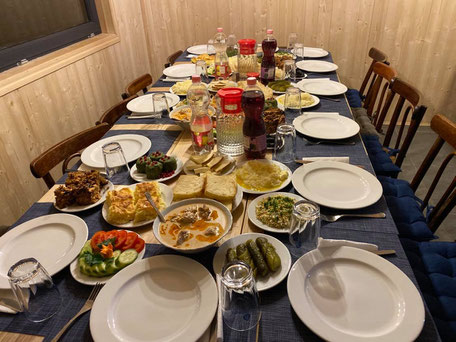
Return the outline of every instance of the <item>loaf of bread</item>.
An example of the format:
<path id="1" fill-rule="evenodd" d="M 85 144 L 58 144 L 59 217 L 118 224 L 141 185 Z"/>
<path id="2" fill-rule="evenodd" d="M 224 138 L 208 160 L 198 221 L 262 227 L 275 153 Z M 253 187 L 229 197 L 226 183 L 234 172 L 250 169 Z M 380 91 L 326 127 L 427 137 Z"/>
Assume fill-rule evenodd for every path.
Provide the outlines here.
<path id="1" fill-rule="evenodd" d="M 174 200 L 180 200 L 184 199 L 202 197 L 205 181 L 205 177 L 201 177 L 194 175 L 181 175 L 178 180 L 174 188 Z"/>
<path id="2" fill-rule="evenodd" d="M 204 193 L 205 197 L 211 198 L 223 202 L 229 202 L 233 200 L 236 194 L 237 188 L 236 182 L 233 177 L 229 176 L 219 176 L 208 173 L 206 176 L 206 180 L 205 191 Z"/>

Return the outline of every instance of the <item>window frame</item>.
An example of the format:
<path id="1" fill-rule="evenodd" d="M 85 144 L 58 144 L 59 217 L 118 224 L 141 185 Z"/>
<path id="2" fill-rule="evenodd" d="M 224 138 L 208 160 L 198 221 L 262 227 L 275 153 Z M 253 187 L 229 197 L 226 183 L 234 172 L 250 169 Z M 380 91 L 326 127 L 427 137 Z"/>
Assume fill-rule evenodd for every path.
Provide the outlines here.
<path id="1" fill-rule="evenodd" d="M 5 49 L 0 52 L 0 72 L 5 71 L 21 64 L 21 60 L 25 59 L 28 61 L 47 54 L 88 38 L 93 37 L 92 32 L 95 36 L 102 32 L 96 6 L 94 0 L 84 0 L 85 3 L 89 22 L 58 32 Z"/>

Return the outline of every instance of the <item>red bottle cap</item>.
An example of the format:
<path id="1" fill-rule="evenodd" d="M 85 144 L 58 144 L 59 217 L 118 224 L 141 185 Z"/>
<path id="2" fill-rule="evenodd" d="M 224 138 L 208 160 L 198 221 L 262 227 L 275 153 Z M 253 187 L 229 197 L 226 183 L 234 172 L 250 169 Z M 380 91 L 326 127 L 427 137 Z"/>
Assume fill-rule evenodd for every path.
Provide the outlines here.
<path id="1" fill-rule="evenodd" d="M 221 108 L 222 112 L 234 114 L 242 112 L 241 101 L 242 97 L 243 89 L 237 88 L 222 88 L 217 93 L 221 100 Z"/>
<path id="2" fill-rule="evenodd" d="M 273 34 L 273 29 L 267 29 L 267 34 Z"/>
<path id="3" fill-rule="evenodd" d="M 201 82 L 201 76 L 199 75 L 192 75 L 192 83 L 196 83 Z"/>
<path id="4" fill-rule="evenodd" d="M 258 80 L 254 77 L 249 77 L 247 80 L 247 85 L 255 85 L 257 81 Z"/>
<path id="5" fill-rule="evenodd" d="M 218 27 L 220 28 L 217 28 L 217 32 L 223 32 L 223 28 L 222 27 Z"/>
<path id="6" fill-rule="evenodd" d="M 253 77 L 257 79 L 259 78 L 260 74 L 256 72 L 250 72 L 246 74 L 248 78 Z"/>
<path id="7" fill-rule="evenodd" d="M 238 41 L 238 42 L 240 49 L 240 53 L 244 55 L 248 55 L 256 53 L 255 52 L 256 41 L 253 39 L 242 39 Z"/>

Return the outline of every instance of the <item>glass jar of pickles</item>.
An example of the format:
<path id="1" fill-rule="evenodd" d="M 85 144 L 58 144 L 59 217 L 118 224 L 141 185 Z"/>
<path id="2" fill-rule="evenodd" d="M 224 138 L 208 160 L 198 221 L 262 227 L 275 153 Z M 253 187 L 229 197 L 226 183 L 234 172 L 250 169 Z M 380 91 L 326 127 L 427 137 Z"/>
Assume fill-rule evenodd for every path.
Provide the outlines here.
<path id="1" fill-rule="evenodd" d="M 238 59 L 238 69 L 239 77 L 242 81 L 247 79 L 247 73 L 254 72 L 258 72 L 257 57 L 255 50 L 256 45 L 256 41 L 253 39 L 242 39 L 238 41 L 239 46 Z"/>

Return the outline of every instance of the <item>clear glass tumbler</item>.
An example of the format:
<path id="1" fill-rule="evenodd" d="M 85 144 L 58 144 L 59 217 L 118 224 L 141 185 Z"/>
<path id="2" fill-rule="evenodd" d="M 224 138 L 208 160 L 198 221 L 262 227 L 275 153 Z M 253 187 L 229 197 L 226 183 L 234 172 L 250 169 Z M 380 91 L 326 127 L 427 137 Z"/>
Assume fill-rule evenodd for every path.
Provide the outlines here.
<path id="1" fill-rule="evenodd" d="M 152 95 L 152 99 L 153 111 L 152 116 L 157 118 L 168 117 L 170 112 L 170 109 L 168 104 L 168 100 L 165 93 L 153 93 Z"/>
<path id="2" fill-rule="evenodd" d="M 274 160 L 278 161 L 282 163 L 291 163 L 295 161 L 296 157 L 296 131 L 293 125 L 287 124 L 282 124 L 278 126 L 275 136 L 274 155 Z"/>
<path id="3" fill-rule="evenodd" d="M 128 171 L 130 173 L 130 169 L 127 162 L 123 151 L 121 145 L 117 142 L 112 142 L 103 145 L 102 148 L 103 157 L 105 165 L 105 170 L 108 178 L 112 178 L 115 174 Z"/>
<path id="4" fill-rule="evenodd" d="M 297 42 L 298 37 L 297 33 L 293 33 L 293 32 L 289 34 L 288 38 L 288 42 L 287 49 L 291 54 L 294 47 L 294 46 Z"/>
<path id="5" fill-rule="evenodd" d="M 260 319 L 261 313 L 259 306 L 259 298 L 252 270 L 245 262 L 236 261 L 226 264 L 222 270 L 221 285 L 221 299 L 223 320 L 227 326 L 236 331 L 244 331 L 254 328 L 258 323 Z"/>
<path id="6" fill-rule="evenodd" d="M 307 252 L 316 248 L 318 243 L 318 238 L 320 235 L 320 228 L 321 224 L 320 217 L 320 208 L 316 203 L 306 200 L 302 200 L 295 203 L 293 209 L 290 225 L 289 234 L 289 241 L 295 249 L 291 249 L 291 253 L 295 256 L 299 257 Z"/>
<path id="7" fill-rule="evenodd" d="M 286 91 L 284 101 L 284 105 L 285 119 L 286 123 L 291 123 L 296 116 L 301 115 L 301 92 L 299 88 L 293 87 L 289 87 Z"/>
<path id="8" fill-rule="evenodd" d="M 294 55 L 298 58 L 304 58 L 304 44 L 300 43 L 295 43 L 293 53 L 294 51 Z"/>
<path id="9" fill-rule="evenodd" d="M 213 54 L 215 53 L 215 49 L 213 43 L 214 45 L 214 41 L 213 39 L 209 39 L 207 44 L 206 53 L 209 54 Z"/>
<path id="10" fill-rule="evenodd" d="M 19 261 L 12 266 L 8 272 L 8 279 L 13 292 L 19 304 L 27 319 L 32 322 L 42 322 L 54 316 L 60 309 L 62 300 L 61 296 L 57 288 L 54 284 L 51 277 L 41 264 L 35 258 L 27 258 Z"/>
<path id="11" fill-rule="evenodd" d="M 296 66 L 294 61 L 292 60 L 285 60 L 283 65 L 283 69 L 284 79 L 288 79 L 291 81 L 296 82 Z"/>
<path id="12" fill-rule="evenodd" d="M 204 60 L 200 60 L 196 62 L 195 67 L 195 74 L 201 76 L 201 81 L 202 79 L 205 83 L 208 79 L 207 68 L 207 65 L 205 61 Z"/>

